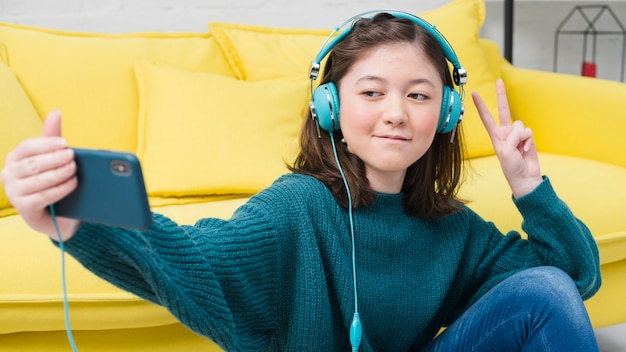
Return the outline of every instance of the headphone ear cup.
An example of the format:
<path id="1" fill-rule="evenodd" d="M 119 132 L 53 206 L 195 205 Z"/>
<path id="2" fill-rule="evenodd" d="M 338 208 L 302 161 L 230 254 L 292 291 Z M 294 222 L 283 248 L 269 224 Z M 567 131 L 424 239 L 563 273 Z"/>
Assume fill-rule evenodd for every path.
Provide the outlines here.
<path id="1" fill-rule="evenodd" d="M 313 117 L 317 119 L 318 125 L 324 130 L 328 132 L 336 131 L 340 129 L 339 112 L 339 100 L 337 90 L 335 85 L 332 81 L 317 87 L 312 95 L 311 108 Z"/>
<path id="2" fill-rule="evenodd" d="M 451 132 L 462 119 L 464 112 L 464 107 L 460 96 L 458 92 L 450 87 L 446 86 L 444 89 L 442 99 L 442 104 L 437 131 L 439 133 L 446 133 Z"/>

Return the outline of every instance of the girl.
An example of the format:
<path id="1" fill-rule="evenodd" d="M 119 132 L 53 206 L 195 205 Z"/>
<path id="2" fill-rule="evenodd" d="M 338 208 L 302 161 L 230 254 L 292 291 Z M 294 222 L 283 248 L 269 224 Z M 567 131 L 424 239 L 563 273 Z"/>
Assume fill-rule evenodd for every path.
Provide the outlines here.
<path id="1" fill-rule="evenodd" d="M 289 173 L 252 198 L 228 220 L 205 218 L 190 226 L 180 226 L 164 216 L 153 214 L 153 226 L 144 233 L 58 218 L 62 238 L 70 254 L 99 276 L 148 300 L 163 305 L 192 330 L 233 351 L 332 351 L 339 350 L 368 351 L 556 351 L 593 351 L 598 349 L 582 300 L 591 297 L 600 287 L 598 250 L 589 231 L 556 196 L 547 177 L 542 177 L 531 132 L 519 120 L 511 124 L 503 82 L 497 81 L 499 127 L 477 93 L 472 95 L 523 218 L 528 240 L 513 232 L 503 234 L 456 199 L 462 162 L 460 132 L 439 130 L 444 91 L 453 87 L 441 39 L 414 19 L 383 13 L 359 20 L 331 48 L 321 83 L 333 83 L 337 90 L 336 127 L 319 133 L 319 116 L 309 116 L 303 127 L 300 153 Z M 64 197 L 76 187 L 74 156 L 60 136 L 60 114 L 53 111 L 45 121 L 43 137 L 25 141 L 8 155 L 2 177 L 9 199 L 30 226 L 56 240 L 52 219 L 46 207 Z"/>

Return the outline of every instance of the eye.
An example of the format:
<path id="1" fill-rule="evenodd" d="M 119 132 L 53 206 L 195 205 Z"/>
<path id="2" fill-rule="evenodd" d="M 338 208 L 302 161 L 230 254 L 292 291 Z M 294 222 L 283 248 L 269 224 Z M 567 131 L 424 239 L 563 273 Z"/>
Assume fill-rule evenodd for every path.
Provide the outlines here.
<path id="1" fill-rule="evenodd" d="M 362 94 L 368 97 L 377 97 L 383 94 L 379 93 L 381 92 L 369 90 L 367 91 L 363 91 Z"/>
<path id="2" fill-rule="evenodd" d="M 429 99 L 429 97 L 423 94 L 419 93 L 412 93 L 407 96 L 411 99 L 418 100 L 425 100 Z"/>

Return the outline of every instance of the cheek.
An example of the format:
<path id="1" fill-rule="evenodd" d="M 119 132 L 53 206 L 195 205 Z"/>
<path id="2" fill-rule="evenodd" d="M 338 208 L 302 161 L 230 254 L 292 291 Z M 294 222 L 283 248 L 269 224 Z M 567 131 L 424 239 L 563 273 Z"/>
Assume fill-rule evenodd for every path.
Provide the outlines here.
<path id="1" fill-rule="evenodd" d="M 434 108 L 425 113 L 421 114 L 420 118 L 414 119 L 414 128 L 421 130 L 424 133 L 432 134 L 434 136 L 436 132 L 439 123 L 440 117 L 440 108 Z"/>
<path id="2" fill-rule="evenodd" d="M 367 130 L 368 126 L 372 124 L 370 116 L 371 116 L 371 111 L 368 115 L 368 110 L 366 109 L 364 104 L 353 104 L 348 100 L 340 102 L 340 127 L 345 136 L 347 131 L 348 134 L 355 134 L 358 132 L 362 133 L 362 132 Z"/>
<path id="3" fill-rule="evenodd" d="M 343 138 L 346 142 L 349 151 L 354 153 L 353 147 L 359 148 L 359 146 L 363 143 L 368 132 L 367 128 L 363 125 L 362 121 L 347 118 L 347 119 L 341 121 L 341 130 Z"/>

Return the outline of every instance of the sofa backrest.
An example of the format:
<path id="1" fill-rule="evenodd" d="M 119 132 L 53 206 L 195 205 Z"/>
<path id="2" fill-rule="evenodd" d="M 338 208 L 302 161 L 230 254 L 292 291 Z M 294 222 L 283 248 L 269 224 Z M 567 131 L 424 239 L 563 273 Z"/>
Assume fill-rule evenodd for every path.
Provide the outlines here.
<path id="1" fill-rule="evenodd" d="M 8 75 L 13 75 L 32 104 L 29 111 L 35 111 L 40 120 L 53 108 L 63 111 L 63 133 L 70 146 L 137 152 L 145 169 L 146 182 L 151 199 L 165 199 L 166 203 L 180 198 L 253 193 L 267 186 L 280 174 L 286 172 L 285 162 L 291 162 L 297 151 L 298 134 L 307 106 L 309 92 L 308 68 L 331 29 L 306 29 L 278 28 L 216 22 L 209 24 L 207 33 L 145 33 L 111 34 L 79 33 L 0 23 L 0 61 Z M 486 14 L 483 0 L 455 0 L 441 7 L 417 15 L 436 25 L 450 43 L 468 73 L 468 83 L 465 88 L 465 116 L 462 123 L 469 158 L 493 154 L 491 144 L 469 95 L 471 91 L 478 91 L 494 113 L 496 102 L 494 84 L 499 72 L 493 66 L 498 58 L 485 56 L 478 36 Z M 28 117 L 3 111 L 4 119 L 20 120 Z M 9 206 L 0 187 L 0 210 Z M 2 156 L 16 145 L 0 144 Z M 39 130 L 23 132 L 20 136 L 38 135 Z M 219 84 L 219 96 L 211 89 Z M 30 123 L 33 129 L 40 128 L 38 123 Z M 250 95 L 258 95 L 257 99 L 248 99 Z M 0 82 L 0 88 L 5 89 L 5 82 Z M 247 132 L 239 133 L 244 125 Z M 283 96 L 276 92 L 290 92 Z"/>
<path id="2" fill-rule="evenodd" d="M 43 117 L 52 109 L 60 109 L 64 115 L 64 134 L 70 144 L 85 147 L 135 151 L 137 136 L 138 97 L 133 65 L 138 58 L 157 61 L 190 70 L 232 75 L 231 70 L 209 33 L 171 33 L 95 34 L 52 30 L 4 23 L 0 25 L 0 60 L 12 69 L 39 114 Z"/>

